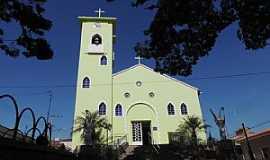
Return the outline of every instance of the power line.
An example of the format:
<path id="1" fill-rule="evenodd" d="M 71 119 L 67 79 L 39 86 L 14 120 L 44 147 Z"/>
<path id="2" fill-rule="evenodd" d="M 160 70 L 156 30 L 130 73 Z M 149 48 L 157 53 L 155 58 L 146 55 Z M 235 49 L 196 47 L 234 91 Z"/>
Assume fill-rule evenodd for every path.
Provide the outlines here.
<path id="1" fill-rule="evenodd" d="M 227 75 L 215 76 L 203 77 L 187 79 L 188 80 L 205 80 L 222 79 L 235 78 L 244 77 L 261 75 L 270 74 L 270 71 L 267 71 L 263 72 L 257 72 L 247 73 L 237 74 Z M 31 88 L 74 88 L 81 87 L 81 85 L 40 85 L 32 86 L 28 85 L 30 86 L 25 85 L 27 86 L 0 86 L 0 88 L 18 89 Z M 172 81 L 168 80 L 166 81 L 147 81 L 143 82 L 146 84 L 163 83 L 169 83 Z M 91 87 L 111 85 L 111 83 L 99 83 L 101 84 L 96 83 L 98 84 L 94 84 L 90 85 L 93 86 Z M 127 85 L 134 84 L 134 82 L 124 82 L 120 83 L 114 83 L 114 85 Z"/>
<path id="2" fill-rule="evenodd" d="M 16 93 L 14 94 L 18 97 L 30 97 L 34 96 L 47 95 L 49 94 L 49 91 L 45 91 L 41 92 L 33 92 L 28 94 L 26 93 L 22 93 L 20 94 Z M 5 90 L 0 92 L 1 94 L 9 92 L 9 89 Z"/>
<path id="3" fill-rule="evenodd" d="M 213 76 L 208 77 L 192 78 L 188 80 L 201 80 L 216 79 L 221 79 L 232 78 L 245 77 L 250 76 L 254 76 L 261 75 L 270 74 L 270 71 L 267 71 L 263 72 L 253 72 L 249 73 L 235 74 L 229 75 Z"/>
<path id="4" fill-rule="evenodd" d="M 11 42 L 15 42 L 16 40 L 7 39 L 3 39 L 2 41 Z"/>
<path id="5" fill-rule="evenodd" d="M 260 127 L 262 126 L 270 123 L 270 120 L 269 120 L 262 122 L 255 125 L 249 128 L 251 129 L 255 128 Z"/>
<path id="6" fill-rule="evenodd" d="M 12 89 L 15 88 L 19 89 L 30 88 L 63 88 L 76 87 L 76 85 L 35 85 L 37 86 L 29 85 L 24 85 L 20 86 L 0 86 L 0 88 L 8 88 Z"/>
<path id="7" fill-rule="evenodd" d="M 268 120 L 263 122 L 257 123 L 258 124 L 251 126 L 253 127 L 248 127 L 246 128 L 252 129 L 260 127 L 270 123 L 270 120 Z M 232 138 L 236 135 L 233 133 L 231 134 L 229 134 L 228 137 Z"/>

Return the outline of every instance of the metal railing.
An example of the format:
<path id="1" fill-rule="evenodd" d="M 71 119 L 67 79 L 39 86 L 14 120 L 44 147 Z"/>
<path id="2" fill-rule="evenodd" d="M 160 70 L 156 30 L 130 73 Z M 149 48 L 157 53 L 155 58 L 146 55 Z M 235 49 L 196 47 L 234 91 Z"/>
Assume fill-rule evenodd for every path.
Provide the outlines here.
<path id="1" fill-rule="evenodd" d="M 159 145 L 155 140 L 151 134 L 151 132 L 148 132 L 148 135 L 151 140 L 151 143 L 152 147 L 157 154 L 159 154 L 160 146 Z"/>
<path id="2" fill-rule="evenodd" d="M 127 137 L 127 135 L 123 135 L 125 136 L 115 136 L 114 144 L 115 146 L 119 146 L 123 145 L 128 144 Z"/>
<path id="3" fill-rule="evenodd" d="M 125 153 L 127 148 L 128 148 L 129 145 L 127 139 L 127 135 L 123 135 L 125 136 L 115 136 L 113 144 L 115 146 L 115 150 L 116 148 L 119 152 L 119 154 Z"/>

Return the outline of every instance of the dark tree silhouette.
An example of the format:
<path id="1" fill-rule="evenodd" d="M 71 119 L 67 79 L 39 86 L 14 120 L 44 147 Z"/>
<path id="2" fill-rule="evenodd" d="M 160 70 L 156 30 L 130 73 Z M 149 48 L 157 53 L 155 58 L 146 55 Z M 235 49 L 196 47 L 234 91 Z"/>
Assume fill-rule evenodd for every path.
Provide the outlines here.
<path id="1" fill-rule="evenodd" d="M 142 6 L 155 12 L 154 18 L 150 26 L 144 33 L 147 37 L 145 42 L 137 44 L 135 48 L 136 54 L 146 58 L 153 58 L 156 62 L 156 70 L 162 73 L 168 73 L 172 75 L 180 75 L 187 76 L 192 74 L 192 66 L 196 64 L 200 58 L 208 55 L 214 46 L 218 37 L 219 33 L 229 26 L 233 23 L 238 24 L 237 36 L 245 45 L 247 49 L 253 50 L 265 47 L 270 36 L 270 0 L 136 0 L 132 3 L 134 7 Z M 110 2 L 115 0 L 106 0 Z"/>
<path id="2" fill-rule="evenodd" d="M 12 39 L 5 39 L 5 33 L 4 29 L 0 25 L 0 49 L 6 54 L 12 57 L 16 57 L 22 54 L 27 57 L 35 57 L 41 60 L 47 59 L 51 59 L 53 55 L 53 52 L 50 47 L 46 39 L 43 37 L 45 32 L 50 30 L 52 23 L 50 20 L 43 18 L 42 13 L 46 10 L 41 6 L 48 0 L 0 0 L 0 20 L 1 24 L 5 23 L 9 26 L 15 28 L 13 22 L 15 22 L 19 25 L 21 29 L 21 33 Z"/>

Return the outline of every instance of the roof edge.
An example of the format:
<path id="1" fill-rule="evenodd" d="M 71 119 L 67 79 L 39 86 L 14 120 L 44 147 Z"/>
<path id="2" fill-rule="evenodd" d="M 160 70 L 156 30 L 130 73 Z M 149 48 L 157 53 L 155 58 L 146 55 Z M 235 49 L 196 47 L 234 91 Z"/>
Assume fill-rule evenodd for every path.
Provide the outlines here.
<path id="1" fill-rule="evenodd" d="M 120 71 L 113 74 L 113 77 L 117 76 L 123 73 L 133 69 L 140 66 L 144 67 L 144 68 L 153 72 L 156 74 L 157 74 L 171 80 L 186 86 L 193 89 L 197 91 L 200 91 L 199 88 L 192 86 L 182 81 L 172 77 L 166 74 L 162 74 L 153 70 L 153 69 L 143 64 L 137 64 L 135 65 L 134 65 L 130 67 Z"/>
<path id="2" fill-rule="evenodd" d="M 106 22 L 104 21 L 109 22 L 114 22 L 118 19 L 117 18 L 113 17 L 102 17 L 98 18 L 100 17 L 94 17 L 84 16 L 80 16 L 77 18 L 81 21 L 79 22 L 88 21 L 95 21 Z"/>

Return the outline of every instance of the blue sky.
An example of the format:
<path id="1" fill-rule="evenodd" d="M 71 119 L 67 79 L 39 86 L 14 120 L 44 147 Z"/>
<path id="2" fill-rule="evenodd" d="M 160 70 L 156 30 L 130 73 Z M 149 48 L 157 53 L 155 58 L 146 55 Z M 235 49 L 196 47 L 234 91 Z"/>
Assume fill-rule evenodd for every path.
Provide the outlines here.
<path id="1" fill-rule="evenodd" d="M 45 6 L 46 10 L 46 16 L 53 21 L 53 29 L 45 35 L 55 52 L 54 59 L 47 61 L 39 61 L 34 58 L 27 59 L 23 57 L 15 59 L 0 54 L 0 72 L 2 73 L 0 79 L 0 94 L 9 93 L 16 97 L 21 108 L 30 107 L 34 109 L 37 115 L 46 115 L 49 104 L 49 90 L 53 91 L 52 108 L 52 114 L 57 115 L 61 115 L 63 117 L 53 119 L 56 129 L 54 133 L 54 137 L 69 137 L 72 123 L 74 109 L 75 87 L 79 52 L 80 26 L 77 16 L 95 16 L 94 10 L 100 7 L 107 12 L 104 15 L 118 17 L 117 28 L 116 59 L 115 72 L 136 64 L 134 48 L 136 42 L 144 40 L 143 32 L 149 25 L 153 17 L 153 13 L 139 8 L 132 8 L 129 1 L 117 1 L 113 3 L 108 3 L 103 0 L 78 0 L 76 1 L 48 1 Z M 205 120 L 212 126 L 211 130 L 214 135 L 218 135 L 217 129 L 209 112 L 210 107 L 217 111 L 221 107 L 225 107 L 227 119 L 227 128 L 230 135 L 238 128 L 241 127 L 241 122 L 245 122 L 247 126 L 253 126 L 261 122 L 269 120 L 270 106 L 269 93 L 270 87 L 269 83 L 270 79 L 270 74 L 222 79 L 216 79 L 196 80 L 196 78 L 245 73 L 269 71 L 270 47 L 254 51 L 249 51 L 245 50 L 244 46 L 236 37 L 236 23 L 221 33 L 219 38 L 210 55 L 201 59 L 199 63 L 194 68 L 193 75 L 187 78 L 181 77 L 177 78 L 197 87 L 200 88 L 203 93 L 200 98 Z M 9 127 L 13 127 L 14 117 L 14 112 L 8 100 L 0 100 L 0 123 Z M 8 29 L 9 33 L 6 38 L 11 38 L 18 32 L 18 28 L 12 24 Z M 20 127 L 23 131 L 25 127 L 31 125 L 29 116 L 25 116 Z M 145 59 L 144 63 L 152 67 L 153 61 Z M 263 129 L 261 128 L 254 128 L 257 130 Z M 262 127 L 269 127 L 268 124 Z"/>

